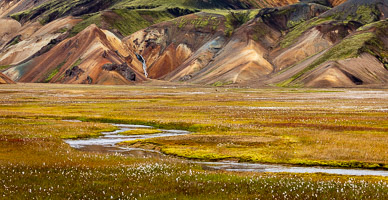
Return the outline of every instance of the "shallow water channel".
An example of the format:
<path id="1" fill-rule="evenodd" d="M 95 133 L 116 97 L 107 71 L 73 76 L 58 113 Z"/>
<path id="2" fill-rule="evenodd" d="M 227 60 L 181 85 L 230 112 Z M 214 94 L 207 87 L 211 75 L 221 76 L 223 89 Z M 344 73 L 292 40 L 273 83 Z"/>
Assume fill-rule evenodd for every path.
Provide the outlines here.
<path id="1" fill-rule="evenodd" d="M 154 127 L 141 125 L 115 124 L 111 124 L 119 128 L 118 130 L 111 132 L 106 132 L 101 136 L 97 138 L 75 139 L 63 140 L 72 147 L 82 151 L 109 153 L 119 153 L 124 155 L 135 156 L 161 158 L 166 156 L 157 151 L 141 149 L 139 148 L 127 148 L 119 146 L 117 144 L 124 141 L 161 137 L 166 137 L 191 134 L 190 132 L 182 130 L 171 130 L 159 129 L 163 133 L 139 135 L 120 135 L 121 132 L 141 128 L 146 128 L 151 129 Z M 388 176 L 388 170 L 376 170 L 354 169 L 329 168 L 323 167 L 299 167 L 280 165 L 248 163 L 226 162 L 213 162 L 191 161 L 187 161 L 202 165 L 203 169 L 210 170 L 220 170 L 242 172 L 271 172 L 278 173 L 282 172 L 297 173 L 323 173 L 345 175 L 355 175 L 360 176 L 364 175 L 379 176 Z M 77 123 L 82 122 L 75 120 L 65 120 L 65 121 Z"/>

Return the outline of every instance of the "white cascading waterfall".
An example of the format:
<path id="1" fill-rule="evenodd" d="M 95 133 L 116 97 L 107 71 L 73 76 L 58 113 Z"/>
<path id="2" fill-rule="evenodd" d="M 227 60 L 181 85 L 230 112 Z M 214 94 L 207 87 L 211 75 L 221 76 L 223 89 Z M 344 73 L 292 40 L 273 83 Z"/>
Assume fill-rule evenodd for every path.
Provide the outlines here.
<path id="1" fill-rule="evenodd" d="M 141 62 L 142 62 L 144 74 L 147 79 L 148 77 L 147 68 L 145 60 L 140 54 L 136 54 L 137 59 Z"/>

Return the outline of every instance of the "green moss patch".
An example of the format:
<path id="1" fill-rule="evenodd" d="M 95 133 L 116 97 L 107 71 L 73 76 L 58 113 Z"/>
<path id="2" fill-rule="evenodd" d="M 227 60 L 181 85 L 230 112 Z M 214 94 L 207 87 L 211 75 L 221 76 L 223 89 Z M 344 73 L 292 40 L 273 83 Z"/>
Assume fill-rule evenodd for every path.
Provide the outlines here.
<path id="1" fill-rule="evenodd" d="M 73 37 L 74 36 L 89 26 L 93 24 L 100 27 L 102 22 L 101 15 L 101 14 L 97 13 L 99 14 L 89 15 L 83 16 L 84 20 L 73 27 L 70 31 L 70 33 L 69 37 Z"/>
<path id="2" fill-rule="evenodd" d="M 11 67 L 10 65 L 3 65 L 1 66 L 0 67 L 0 71 L 3 70 L 7 69 Z"/>
<path id="3" fill-rule="evenodd" d="M 227 14 L 226 16 L 226 20 L 225 25 L 226 29 L 225 33 L 227 36 L 231 36 L 235 29 L 236 29 L 247 22 L 251 19 L 252 19 L 250 11 L 245 11 L 243 12 L 229 12 L 228 16 Z"/>
<path id="4" fill-rule="evenodd" d="M 57 66 L 51 71 L 50 71 L 46 77 L 48 77 L 43 81 L 46 83 L 50 82 L 54 76 L 58 74 L 59 72 L 59 71 L 67 61 L 66 60 L 64 61 Z"/>
<path id="5" fill-rule="evenodd" d="M 175 17 L 166 10 L 161 11 L 147 10 L 135 10 L 119 9 L 112 11 L 119 17 L 115 18 L 109 18 L 105 17 L 105 21 L 109 23 L 112 29 L 116 29 L 124 36 L 129 35 L 137 31 L 148 27 L 154 24 L 169 20 Z"/>
<path id="6" fill-rule="evenodd" d="M 70 32 L 70 37 L 74 36 L 92 24 L 94 24 L 101 28 L 113 30 L 120 33 L 123 36 L 127 36 L 137 31 L 148 27 L 154 24 L 169 20 L 175 17 L 166 10 L 161 11 L 157 10 L 141 10 L 119 9 L 115 9 L 111 11 L 106 11 L 107 13 L 102 12 L 90 15 L 85 15 L 83 21 L 74 26 Z"/>
<path id="7" fill-rule="evenodd" d="M 300 36 L 305 32 L 315 26 L 328 22 L 332 21 L 332 19 L 331 17 L 327 18 L 319 18 L 317 17 L 312 19 L 299 24 L 300 25 L 295 26 L 291 31 L 287 33 L 280 43 L 280 45 L 282 48 L 286 48 L 290 46 L 295 43 Z"/>

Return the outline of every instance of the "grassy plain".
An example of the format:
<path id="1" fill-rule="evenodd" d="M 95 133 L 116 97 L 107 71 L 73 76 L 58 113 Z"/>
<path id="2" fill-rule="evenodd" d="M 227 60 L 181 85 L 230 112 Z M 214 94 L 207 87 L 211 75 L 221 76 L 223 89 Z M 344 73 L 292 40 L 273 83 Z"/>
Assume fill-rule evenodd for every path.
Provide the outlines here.
<path id="1" fill-rule="evenodd" d="M 388 179 L 381 177 L 357 177 L 320 174 L 310 175 L 299 174 L 237 173 L 204 170 L 199 166 L 187 163 L 177 158 L 158 159 L 154 158 L 135 158 L 114 154 L 110 155 L 77 151 L 65 144 L 61 138 L 92 137 L 115 128 L 106 122 L 152 125 L 158 128 L 191 130 L 191 135 L 143 140 L 126 144 L 132 146 L 141 146 L 157 149 L 164 153 L 192 159 L 213 160 L 234 160 L 250 162 L 277 163 L 304 165 L 317 165 L 388 169 L 388 139 L 387 90 L 347 89 L 252 89 L 168 86 L 105 86 L 26 84 L 0 85 L 0 193 L 4 199 L 16 199 L 32 197 L 58 199 L 68 198 L 77 199 L 99 198 L 130 199 L 166 199 L 175 197 L 179 199 L 315 199 L 388 199 Z M 66 119 L 79 119 L 85 123 L 66 122 Z"/>

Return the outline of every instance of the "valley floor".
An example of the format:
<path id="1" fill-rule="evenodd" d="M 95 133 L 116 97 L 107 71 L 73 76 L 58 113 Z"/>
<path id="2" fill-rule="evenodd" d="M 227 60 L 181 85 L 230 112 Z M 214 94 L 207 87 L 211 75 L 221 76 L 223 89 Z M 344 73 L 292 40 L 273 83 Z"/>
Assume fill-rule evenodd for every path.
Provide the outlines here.
<path id="1" fill-rule="evenodd" d="M 378 169 L 388 170 L 388 118 L 388 89 L 303 89 L 265 88 L 259 89 L 185 86 L 176 85 L 162 86 L 154 85 L 116 86 L 37 84 L 0 85 L 0 194 L 6 199 L 32 198 L 69 199 L 111 198 L 122 199 L 220 199 L 388 199 L 388 181 L 387 177 L 357 176 L 343 176 L 323 174 L 255 173 L 236 173 L 220 171 L 206 171 L 198 165 L 185 162 L 178 157 L 211 161 L 228 160 L 243 162 L 276 163 L 296 165 Z M 111 131 L 116 128 L 108 123 L 151 125 L 158 128 L 188 130 L 193 134 L 164 138 L 156 138 L 125 143 L 126 146 L 153 149 L 172 156 L 164 159 L 150 158 L 126 157 L 119 154 L 102 154 L 78 151 L 63 142 L 63 138 L 95 137 L 106 131 Z M 62 120 L 81 120 L 85 123 L 69 123 Z"/>

